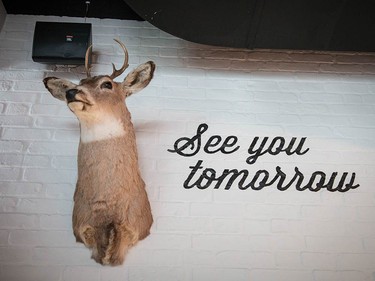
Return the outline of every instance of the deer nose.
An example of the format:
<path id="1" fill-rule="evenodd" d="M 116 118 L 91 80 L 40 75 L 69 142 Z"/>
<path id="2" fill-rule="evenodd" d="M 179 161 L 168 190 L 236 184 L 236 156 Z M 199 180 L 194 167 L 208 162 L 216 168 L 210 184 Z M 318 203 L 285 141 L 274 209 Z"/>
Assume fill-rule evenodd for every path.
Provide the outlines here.
<path id="1" fill-rule="evenodd" d="M 66 98 L 68 102 L 76 101 L 75 100 L 75 95 L 77 94 L 78 90 L 76 89 L 70 89 L 66 91 Z"/>

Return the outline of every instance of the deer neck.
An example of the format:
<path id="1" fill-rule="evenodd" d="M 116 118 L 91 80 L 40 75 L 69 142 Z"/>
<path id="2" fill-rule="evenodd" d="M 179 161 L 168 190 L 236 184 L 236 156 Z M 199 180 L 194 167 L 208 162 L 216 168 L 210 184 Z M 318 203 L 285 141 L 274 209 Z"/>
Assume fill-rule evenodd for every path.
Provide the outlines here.
<path id="1" fill-rule="evenodd" d="M 93 142 L 106 140 L 114 138 L 124 137 L 126 135 L 127 131 L 125 127 L 125 123 L 122 119 L 115 116 L 106 116 L 99 119 L 89 122 L 80 122 L 80 128 L 81 132 L 80 133 L 81 137 L 80 139 L 81 143 L 89 143 Z"/>

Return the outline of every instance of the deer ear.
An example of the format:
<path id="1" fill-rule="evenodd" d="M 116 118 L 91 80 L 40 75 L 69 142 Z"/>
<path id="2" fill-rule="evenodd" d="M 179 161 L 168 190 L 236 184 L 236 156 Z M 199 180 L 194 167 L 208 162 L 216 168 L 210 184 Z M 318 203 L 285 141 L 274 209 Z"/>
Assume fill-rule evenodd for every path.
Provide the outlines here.
<path id="1" fill-rule="evenodd" d="M 151 61 L 149 61 L 139 66 L 134 70 L 126 76 L 126 77 L 122 83 L 122 87 L 123 87 L 125 91 L 127 96 L 128 96 L 141 90 L 147 86 L 152 79 L 155 68 L 155 64 Z"/>
<path id="2" fill-rule="evenodd" d="M 66 91 L 73 88 L 77 87 L 77 85 L 67 80 L 54 77 L 48 77 L 43 80 L 45 86 L 52 95 L 56 98 L 63 101 L 66 101 Z"/>

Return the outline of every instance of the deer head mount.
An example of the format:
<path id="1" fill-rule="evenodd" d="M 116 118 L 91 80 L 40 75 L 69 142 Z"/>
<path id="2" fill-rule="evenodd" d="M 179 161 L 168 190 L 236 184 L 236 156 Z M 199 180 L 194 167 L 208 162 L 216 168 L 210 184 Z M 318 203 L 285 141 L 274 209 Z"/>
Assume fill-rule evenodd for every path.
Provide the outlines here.
<path id="1" fill-rule="evenodd" d="M 87 59 L 91 46 L 86 53 L 86 67 L 87 77 L 76 84 L 64 79 L 53 77 L 47 77 L 43 81 L 47 89 L 54 97 L 67 103 L 68 107 L 78 118 L 80 125 L 80 142 L 78 152 L 78 178 L 74 198 L 73 221 L 73 231 L 77 241 L 83 243 L 92 250 L 92 258 L 99 263 L 106 265 L 115 265 L 122 264 L 127 250 L 149 235 L 149 231 L 153 221 L 150 206 L 144 184 L 139 171 L 135 134 L 130 114 L 126 106 L 125 99 L 132 94 L 146 87 L 152 79 L 156 64 L 150 61 L 140 65 L 126 76 L 123 82 L 115 82 L 114 79 L 122 74 L 128 66 L 128 53 L 124 44 L 115 39 L 119 43 L 125 54 L 124 63 L 120 69 L 116 69 L 113 63 L 113 71 L 111 75 L 102 75 L 91 77 Z"/>

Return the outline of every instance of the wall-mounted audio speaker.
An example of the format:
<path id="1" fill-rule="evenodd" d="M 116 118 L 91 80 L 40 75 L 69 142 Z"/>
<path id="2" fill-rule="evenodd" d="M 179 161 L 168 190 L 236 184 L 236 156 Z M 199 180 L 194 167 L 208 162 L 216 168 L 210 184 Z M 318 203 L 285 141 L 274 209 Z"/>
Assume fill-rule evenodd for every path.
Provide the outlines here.
<path id="1" fill-rule="evenodd" d="M 47 22 L 36 22 L 33 42 L 32 57 L 33 61 L 37 62 L 54 64 L 77 65 L 84 65 L 85 61 L 85 56 L 87 48 L 92 44 L 92 28 L 90 23 L 69 23 Z M 91 53 L 90 51 L 89 64 L 91 64 Z"/>

